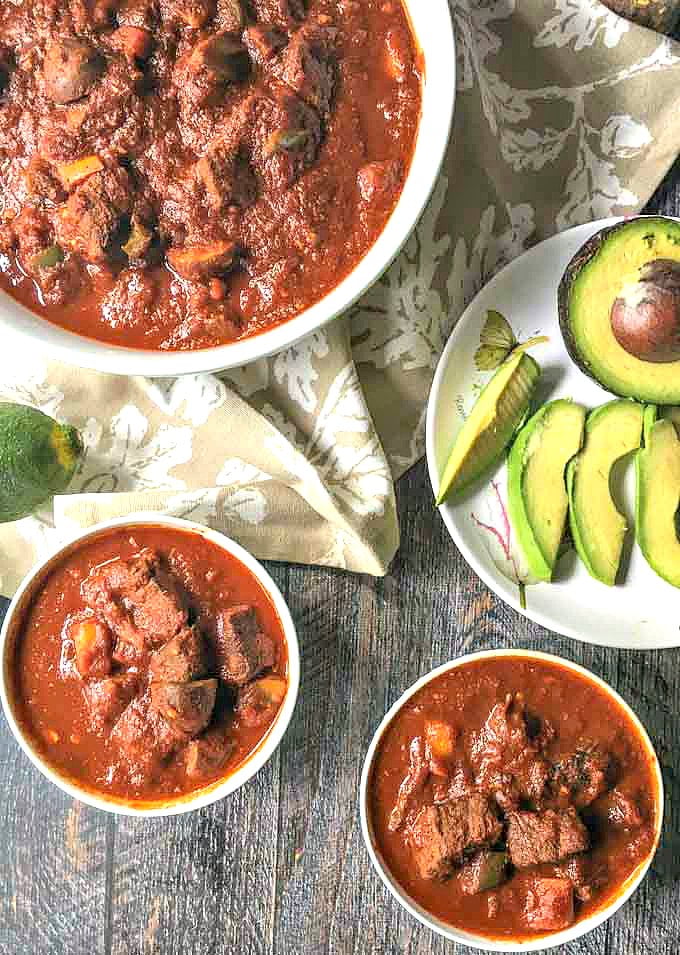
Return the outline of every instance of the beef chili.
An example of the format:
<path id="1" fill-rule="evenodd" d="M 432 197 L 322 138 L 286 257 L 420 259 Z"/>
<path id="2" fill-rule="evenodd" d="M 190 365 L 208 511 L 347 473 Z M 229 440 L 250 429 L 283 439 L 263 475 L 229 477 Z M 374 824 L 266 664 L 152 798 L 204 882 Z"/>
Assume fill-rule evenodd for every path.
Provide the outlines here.
<path id="1" fill-rule="evenodd" d="M 191 349 L 217 345 L 248 336 L 293 317 L 334 288 L 358 263 L 382 230 L 399 197 L 412 156 L 421 107 L 421 64 L 402 0 L 104 0 L 15 0 L 0 6 L 0 287 L 43 317 L 71 331 L 109 343 L 148 349 Z"/>
<path id="2" fill-rule="evenodd" d="M 138 525 L 109 530 L 87 540 L 50 570 L 23 616 L 16 639 L 12 675 L 14 706 L 20 723 L 48 764 L 79 786 L 126 802 L 166 800 L 186 795 L 230 774 L 257 748 L 273 722 L 287 692 L 287 648 L 283 629 L 273 604 L 255 576 L 239 560 L 199 534 L 157 526 Z"/>
<path id="3" fill-rule="evenodd" d="M 376 845 L 392 877 L 426 911 L 461 930 L 491 938 L 521 939 L 562 930 L 606 905 L 653 849 L 656 839 L 658 794 L 653 756 L 625 711 L 604 690 L 588 678 L 558 664 L 524 657 L 505 656 L 471 661 L 434 678 L 410 698 L 391 721 L 379 741 L 368 782 L 368 812 Z"/>

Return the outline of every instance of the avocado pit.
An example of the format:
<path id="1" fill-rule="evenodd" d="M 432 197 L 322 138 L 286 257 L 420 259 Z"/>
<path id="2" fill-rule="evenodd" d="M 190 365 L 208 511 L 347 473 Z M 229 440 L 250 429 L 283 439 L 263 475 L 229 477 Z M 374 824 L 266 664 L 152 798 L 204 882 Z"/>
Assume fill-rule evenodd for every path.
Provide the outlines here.
<path id="1" fill-rule="evenodd" d="M 669 259 L 656 259 L 642 266 L 636 278 L 625 283 L 613 303 L 610 315 L 612 331 L 619 344 L 630 354 L 643 361 L 659 363 L 673 362 L 680 359 L 680 263 Z"/>

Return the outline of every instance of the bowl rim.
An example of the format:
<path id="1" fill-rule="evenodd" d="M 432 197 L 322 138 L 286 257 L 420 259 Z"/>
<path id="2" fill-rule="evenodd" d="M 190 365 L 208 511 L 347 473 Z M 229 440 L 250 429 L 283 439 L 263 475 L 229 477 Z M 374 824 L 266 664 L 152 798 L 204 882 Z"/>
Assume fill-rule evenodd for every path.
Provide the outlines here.
<path id="1" fill-rule="evenodd" d="M 88 805 L 117 815 L 143 817 L 162 817 L 181 814 L 209 806 L 240 788 L 260 771 L 278 748 L 289 726 L 297 701 L 300 679 L 300 651 L 296 628 L 288 607 L 276 583 L 259 561 L 239 544 L 220 532 L 192 521 L 152 512 L 142 511 L 93 525 L 62 542 L 35 566 L 23 580 L 7 610 L 0 634 L 0 698 L 5 715 L 15 739 L 36 768 L 52 783 L 68 795 Z M 112 528 L 158 525 L 200 535 L 239 560 L 256 578 L 272 602 L 282 624 L 288 652 L 288 687 L 285 699 L 271 727 L 249 756 L 228 776 L 192 793 L 169 800 L 127 801 L 80 785 L 71 777 L 62 774 L 39 753 L 15 715 L 9 683 L 11 632 L 24 608 L 39 587 L 43 578 L 61 558 L 87 540 Z"/>
<path id="2" fill-rule="evenodd" d="M 632 708 L 613 687 L 586 667 L 555 654 L 525 649 L 502 648 L 480 651 L 462 655 L 431 670 L 406 689 L 386 712 L 372 737 L 363 763 L 359 793 L 360 824 L 363 838 L 373 867 L 383 884 L 398 903 L 411 915 L 428 928 L 447 939 L 484 951 L 501 952 L 532 952 L 543 951 L 580 938 L 607 920 L 624 905 L 646 876 L 659 845 L 663 826 L 664 810 L 664 786 L 658 757 L 646 729 Z M 368 806 L 368 786 L 376 751 L 385 731 L 404 704 L 424 686 L 443 674 L 472 662 L 491 658 L 514 657 L 549 662 L 566 668 L 592 681 L 605 692 L 622 708 L 637 730 L 650 758 L 657 786 L 657 813 L 655 839 L 648 856 L 634 870 L 608 904 L 597 910 L 590 916 L 561 931 L 520 941 L 498 939 L 467 932 L 437 918 L 413 900 L 392 875 L 374 842 Z"/>
<path id="3" fill-rule="evenodd" d="M 411 163 L 398 201 L 380 234 L 351 272 L 322 298 L 291 319 L 242 340 L 210 348 L 182 351 L 142 349 L 109 344 L 69 331 L 44 319 L 0 289 L 0 329 L 17 344 L 37 349 L 47 356 L 80 368 L 125 376 L 170 377 L 228 370 L 277 353 L 295 344 L 349 310 L 365 292 L 375 284 L 398 256 L 415 228 L 434 190 L 447 151 L 453 120 L 456 92 L 456 48 L 452 17 L 447 0 L 428 0 L 426 22 L 438 48 L 437 69 L 432 68 L 432 58 L 426 52 L 425 34 L 415 26 L 413 13 L 418 0 L 404 0 L 417 45 L 423 55 L 422 108 Z M 428 78 L 434 74 L 437 86 L 428 85 Z"/>

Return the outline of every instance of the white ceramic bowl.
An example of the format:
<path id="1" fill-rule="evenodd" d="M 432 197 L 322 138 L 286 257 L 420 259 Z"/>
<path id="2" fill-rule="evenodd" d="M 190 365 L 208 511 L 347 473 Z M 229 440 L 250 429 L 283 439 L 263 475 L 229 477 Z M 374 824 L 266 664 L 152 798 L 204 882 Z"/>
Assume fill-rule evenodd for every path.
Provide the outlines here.
<path id="1" fill-rule="evenodd" d="M 447 148 L 455 97 L 455 46 L 448 0 L 404 0 L 424 62 L 422 113 L 412 163 L 400 198 L 383 232 L 354 270 L 324 298 L 287 322 L 244 340 L 217 347 L 185 352 L 168 352 L 131 349 L 105 344 L 75 334 L 45 321 L 0 290 L 0 330 L 26 346 L 47 352 L 53 358 L 78 366 L 115 374 L 161 377 L 216 371 L 242 365 L 262 357 L 281 351 L 346 311 L 382 274 L 400 251 L 416 224 L 433 190 Z"/>
<path id="2" fill-rule="evenodd" d="M 276 584 L 258 561 L 238 544 L 220 533 L 186 520 L 164 516 L 156 513 L 140 513 L 93 526 L 53 552 L 26 577 L 9 606 L 0 635 L 0 696 L 5 714 L 11 729 L 20 746 L 40 772 L 67 794 L 93 807 L 122 815 L 149 817 L 174 815 L 205 807 L 232 793 L 243 785 L 261 769 L 273 754 L 283 738 L 295 708 L 299 688 L 300 656 L 296 630 L 287 606 Z M 15 643 L 23 611 L 53 566 L 82 542 L 109 528 L 155 525 L 192 532 L 202 536 L 238 559 L 258 580 L 270 598 L 282 623 L 288 651 L 288 691 L 274 722 L 256 750 L 237 770 L 223 780 L 178 799 L 160 800 L 138 805 L 81 787 L 71 779 L 63 776 L 44 760 L 22 728 L 15 715 L 11 695 L 10 671 Z"/>
<path id="3" fill-rule="evenodd" d="M 628 704 L 605 682 L 587 669 L 558 656 L 534 651 L 508 649 L 483 651 L 463 656 L 431 671 L 416 682 L 397 700 L 384 717 L 371 741 L 364 763 L 360 786 L 360 814 L 362 833 L 373 865 L 383 883 L 401 906 L 425 926 L 448 939 L 482 950 L 497 952 L 532 952 L 541 951 L 570 942 L 586 934 L 605 921 L 619 909 L 634 892 L 646 875 L 659 843 L 663 820 L 664 797 L 662 776 L 656 753 L 644 727 Z M 376 750 L 386 729 L 406 701 L 432 680 L 442 674 L 477 660 L 507 656 L 542 660 L 557 664 L 584 676 L 605 691 L 626 713 L 638 731 L 650 755 L 657 786 L 657 829 L 653 847 L 649 855 L 630 876 L 609 904 L 565 930 L 548 935 L 521 941 L 506 941 L 469 933 L 442 921 L 429 913 L 410 897 L 393 877 L 383 860 L 374 838 L 368 807 L 368 785 Z"/>

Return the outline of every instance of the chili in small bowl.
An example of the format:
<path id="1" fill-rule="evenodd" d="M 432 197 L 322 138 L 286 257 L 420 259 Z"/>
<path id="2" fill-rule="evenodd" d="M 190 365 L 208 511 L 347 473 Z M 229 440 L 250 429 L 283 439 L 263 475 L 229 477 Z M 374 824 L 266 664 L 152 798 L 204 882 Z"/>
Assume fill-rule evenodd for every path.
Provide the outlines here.
<path id="1" fill-rule="evenodd" d="M 6 717 L 19 744 L 40 771 L 66 793 L 97 808 L 128 815 L 161 816 L 202 808 L 235 791 L 262 768 L 278 746 L 292 717 L 299 686 L 299 648 L 293 620 L 276 584 L 258 561 L 226 536 L 188 521 L 148 513 L 114 520 L 87 530 L 43 561 L 25 580 L 8 609 L 0 638 L 0 693 Z"/>
<path id="2" fill-rule="evenodd" d="M 663 785 L 658 760 L 644 727 L 624 700 L 602 680 L 578 665 L 549 654 L 518 650 L 471 653 L 431 671 L 405 692 L 384 717 L 367 751 L 360 787 L 361 827 L 372 863 L 387 889 L 411 915 L 440 935 L 468 946 L 497 952 L 539 951 L 577 939 L 606 920 L 628 899 L 646 875 L 660 839 L 663 814 Z"/>

